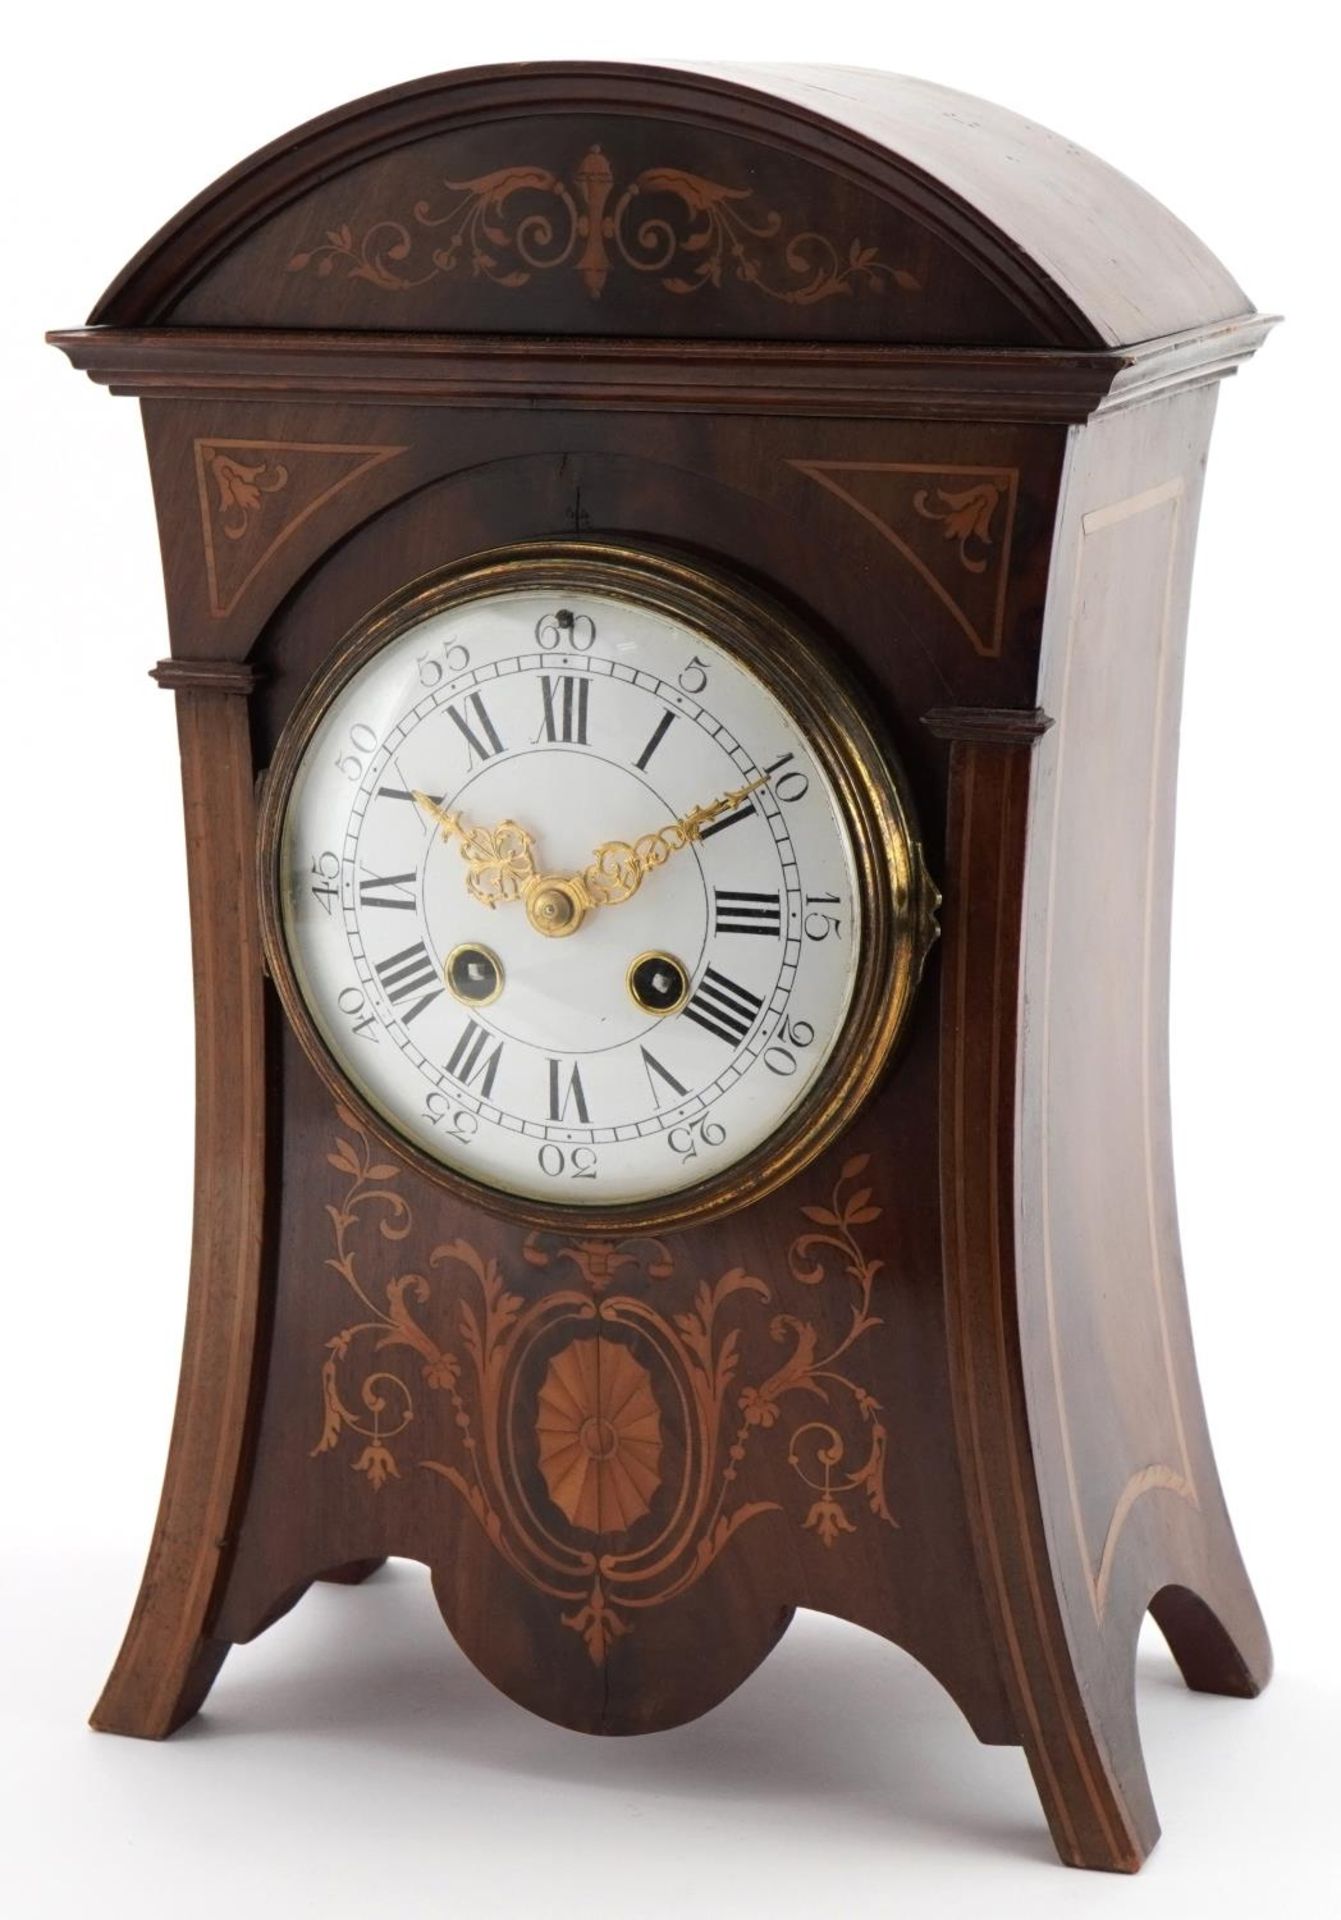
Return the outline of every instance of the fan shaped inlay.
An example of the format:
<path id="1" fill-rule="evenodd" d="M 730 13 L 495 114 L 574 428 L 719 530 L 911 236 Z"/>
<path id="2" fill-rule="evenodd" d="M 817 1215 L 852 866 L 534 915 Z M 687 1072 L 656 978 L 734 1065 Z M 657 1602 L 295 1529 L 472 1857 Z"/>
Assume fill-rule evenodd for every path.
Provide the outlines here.
<path id="1" fill-rule="evenodd" d="M 645 1514 L 660 1482 L 661 1433 L 659 1412 L 648 1373 L 624 1344 L 599 1337 L 575 1340 L 551 1359 L 539 1396 L 536 1426 L 539 1465 L 551 1497 L 572 1525 L 597 1534 L 624 1531 Z"/>

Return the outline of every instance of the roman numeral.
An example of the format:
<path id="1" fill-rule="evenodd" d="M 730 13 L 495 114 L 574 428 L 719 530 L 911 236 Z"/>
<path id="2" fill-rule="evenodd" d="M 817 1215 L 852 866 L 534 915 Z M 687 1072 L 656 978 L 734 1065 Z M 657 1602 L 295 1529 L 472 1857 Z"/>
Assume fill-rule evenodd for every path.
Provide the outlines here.
<path id="1" fill-rule="evenodd" d="M 577 1120 L 583 1124 L 589 1124 L 589 1113 L 579 1069 L 575 1064 L 570 1070 L 567 1087 L 561 1087 L 561 1062 L 552 1058 L 548 1060 L 549 1076 L 549 1117 L 552 1122 L 565 1120 L 570 1103 L 575 1107 Z"/>
<path id="2" fill-rule="evenodd" d="M 376 971 L 389 1001 L 395 1006 L 414 997 L 416 1003 L 401 1015 L 403 1023 L 407 1025 L 421 1014 L 443 991 L 437 968 L 421 941 L 376 964 Z"/>
<path id="3" fill-rule="evenodd" d="M 665 1083 L 672 1093 L 682 1099 L 687 1097 L 688 1089 L 644 1046 L 639 1047 L 654 1104 L 660 1107 L 662 1102 L 657 1083 L 657 1079 Z"/>
<path id="4" fill-rule="evenodd" d="M 457 706 L 449 705 L 446 711 L 466 741 L 472 764 L 475 756 L 484 761 L 504 750 L 502 741 L 496 731 L 478 692 L 471 692 L 462 704 L 470 709 L 479 728 L 479 733 Z"/>
<path id="5" fill-rule="evenodd" d="M 694 1021 L 708 1032 L 737 1047 L 745 1037 L 763 1005 L 761 999 L 709 965 L 700 984 L 683 1009 L 683 1016 Z"/>
<path id="6" fill-rule="evenodd" d="M 553 676 L 541 675 L 543 710 L 542 735 L 549 741 L 586 745 L 589 700 L 591 684 L 587 677 L 567 674 Z"/>
<path id="7" fill-rule="evenodd" d="M 716 932 L 727 934 L 752 934 L 778 937 L 781 933 L 781 901 L 778 892 L 737 891 L 714 888 Z"/>
<path id="8" fill-rule="evenodd" d="M 662 716 L 634 764 L 640 770 L 646 770 L 649 762 L 664 738 L 676 716 L 673 711 L 667 710 Z"/>
<path id="9" fill-rule="evenodd" d="M 376 796 L 389 798 L 399 801 L 415 803 L 415 795 L 414 790 L 383 785 L 378 787 Z M 434 795 L 426 793 L 425 797 L 440 807 L 443 803 L 444 795 Z"/>
<path id="10" fill-rule="evenodd" d="M 756 808 L 752 799 L 748 799 L 732 811 L 726 813 L 701 828 L 699 838 L 706 838 L 723 831 L 756 812 Z"/>
<path id="11" fill-rule="evenodd" d="M 359 882 L 359 898 L 361 906 L 414 911 L 416 907 L 414 888 L 417 875 L 412 871 L 401 874 L 381 876 L 370 873 Z"/>
<path id="12" fill-rule="evenodd" d="M 446 1065 L 446 1073 L 467 1088 L 478 1079 L 481 1098 L 490 1099 L 504 1044 L 501 1040 L 496 1042 L 491 1053 L 484 1053 L 491 1035 L 473 1019 L 469 1019 Z"/>

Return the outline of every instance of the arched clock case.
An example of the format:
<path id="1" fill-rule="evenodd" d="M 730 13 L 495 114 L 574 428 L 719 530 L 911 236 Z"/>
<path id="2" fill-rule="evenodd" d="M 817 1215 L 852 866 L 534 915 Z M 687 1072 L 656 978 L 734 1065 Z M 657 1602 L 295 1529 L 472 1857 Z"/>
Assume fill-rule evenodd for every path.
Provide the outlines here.
<path id="1" fill-rule="evenodd" d="M 944 1684 L 981 1740 L 1022 1745 L 1064 1860 L 1133 1871 L 1159 1833 L 1134 1720 L 1135 1634 L 1151 1610 L 1192 1687 L 1252 1695 L 1269 1676 L 1269 1644 L 1227 1520 L 1195 1374 L 1173 1206 L 1165 1028 L 1173 802 L 1182 651 L 1202 472 L 1220 380 L 1254 352 L 1270 324 L 1186 228 L 1118 173 L 1014 114 L 921 83 L 843 71 L 551 65 L 451 73 L 356 102 L 255 155 L 188 206 L 126 267 L 82 329 L 52 337 L 94 380 L 141 399 L 162 542 L 184 787 L 197 1002 L 196 1214 L 182 1380 L 159 1519 L 137 1607 L 93 1724 L 161 1738 L 198 1711 L 223 1660 L 323 1579 L 361 1580 L 392 1554 L 423 1561 L 452 1634 L 489 1679 L 532 1711 L 588 1733 L 655 1732 L 711 1709 L 764 1659 L 799 1605 L 831 1612 L 899 1643 Z"/>

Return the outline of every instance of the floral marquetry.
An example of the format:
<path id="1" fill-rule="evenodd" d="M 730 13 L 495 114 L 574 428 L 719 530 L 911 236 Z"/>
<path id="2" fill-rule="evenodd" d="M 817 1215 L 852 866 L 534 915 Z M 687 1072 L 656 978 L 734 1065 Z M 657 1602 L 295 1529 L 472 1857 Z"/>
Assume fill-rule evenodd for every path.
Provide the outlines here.
<path id="1" fill-rule="evenodd" d="M 392 294 L 410 291 L 439 277 L 484 277 L 507 289 L 524 289 L 535 275 L 566 268 L 578 275 L 591 299 L 599 298 L 612 272 L 651 274 L 665 293 L 682 296 L 720 285 L 727 275 L 769 299 L 802 306 L 856 293 L 920 293 L 922 271 L 906 262 L 890 261 L 861 239 L 789 226 L 779 210 L 759 207 L 753 187 L 712 180 L 675 166 L 650 166 L 621 184 L 601 146 L 593 146 L 567 179 L 536 164 L 514 164 L 473 179 L 444 181 L 440 197 L 419 198 L 405 217 L 386 216 L 358 229 L 345 221 L 290 257 L 289 272 L 312 270 L 322 279 L 338 272 Z"/>
<path id="2" fill-rule="evenodd" d="M 668 1604 L 697 1584 L 740 1530 L 784 1505 L 749 1493 L 750 1468 L 763 1448 L 775 1448 L 811 1499 L 791 1517 L 827 1550 L 872 1521 L 895 1526 L 886 1491 L 888 1432 L 880 1402 L 860 1375 L 860 1353 L 882 1321 L 872 1303 L 883 1263 L 862 1251 L 860 1232 L 880 1220 L 862 1154 L 845 1161 L 829 1198 L 804 1204 L 780 1287 L 736 1267 L 710 1279 L 683 1273 L 659 1242 L 603 1247 L 588 1241 L 542 1253 L 533 1236 L 525 1255 L 532 1264 L 573 1264 L 575 1285 L 557 1283 L 537 1295 L 506 1278 L 500 1263 L 463 1238 L 433 1248 L 427 1273 L 404 1267 L 394 1254 L 415 1228 L 397 1165 L 385 1159 L 354 1113 L 343 1106 L 327 1161 L 346 1181 L 338 1199 L 326 1205 L 335 1244 L 326 1263 L 353 1296 L 361 1313 L 326 1339 L 321 1369 L 323 1419 L 313 1456 L 339 1451 L 375 1495 L 415 1464 L 453 1487 L 500 1555 L 539 1592 L 579 1606 L 561 1620 L 582 1633 L 593 1661 L 603 1661 L 612 1635 L 630 1632 L 636 1610 Z M 549 1357 L 529 1419 L 513 1418 L 519 1387 L 556 1331 L 571 1334 Z M 803 1305 L 809 1292 L 845 1284 L 850 1302 L 836 1335 L 826 1332 L 829 1317 Z M 658 1392 L 676 1412 L 681 1456 L 672 1485 L 663 1485 L 664 1421 Z M 653 1280 L 666 1305 L 608 1288 L 621 1267 Z M 534 1466 L 556 1511 L 547 1519 L 534 1514 L 524 1490 Z M 451 1408 L 447 1448 L 429 1456 L 429 1435 L 444 1432 L 429 1403 L 440 1394 Z M 744 1360 L 743 1340 L 758 1354 L 758 1332 L 782 1352 L 771 1365 Z M 628 1545 L 594 1552 L 590 1540 L 636 1529 Z"/>
<path id="3" fill-rule="evenodd" d="M 914 463 L 797 461 L 792 465 L 865 521 L 898 552 L 954 620 L 977 654 L 995 660 L 1003 650 L 1006 590 L 1009 578 L 1019 476 L 1015 469 L 994 470 L 939 468 Z"/>
<path id="4" fill-rule="evenodd" d="M 339 494 L 406 449 L 398 446 L 201 438 L 195 441 L 196 480 L 210 612 L 218 619 L 230 614 L 273 553 Z"/>

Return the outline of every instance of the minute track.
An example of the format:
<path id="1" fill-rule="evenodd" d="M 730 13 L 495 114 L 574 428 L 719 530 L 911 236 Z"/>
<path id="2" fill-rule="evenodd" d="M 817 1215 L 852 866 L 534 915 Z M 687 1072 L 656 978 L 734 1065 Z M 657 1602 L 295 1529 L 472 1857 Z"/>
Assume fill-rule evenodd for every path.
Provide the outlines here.
<path id="1" fill-rule="evenodd" d="M 589 1122 L 572 1130 L 600 1145 L 627 1137 L 646 1137 L 652 1133 L 666 1133 L 687 1114 L 706 1112 L 739 1081 L 741 1073 L 754 1064 L 761 1049 L 757 1043 L 740 1050 L 730 1069 L 713 1075 L 694 1089 L 682 1104 L 645 1115 L 627 1127 L 600 1127 Z M 381 756 L 400 755 L 419 724 L 436 708 L 447 707 L 470 696 L 478 685 L 536 673 L 544 679 L 551 662 L 548 656 L 531 654 L 492 662 L 492 670 L 470 670 L 434 690 L 434 697 L 419 702 L 386 736 Z M 730 741 L 730 764 L 754 780 L 760 780 L 753 761 L 707 708 L 665 682 L 621 668 L 621 664 L 597 658 L 584 661 L 584 672 L 638 685 L 656 699 L 673 699 L 686 717 L 718 743 L 724 732 Z M 723 1024 L 738 1048 L 750 1025 L 740 1029 L 740 1022 L 730 1006 L 724 1010 L 711 997 L 711 980 L 708 994 L 695 1009 L 695 1023 L 718 1036 Z M 478 1106 L 481 1115 L 503 1125 L 519 1125 L 527 1133 L 551 1133 L 551 1129 L 495 1108 L 487 1097 Z M 372 764 L 354 812 L 363 812 L 380 788 L 380 757 Z M 733 1002 L 737 1009 L 744 1004 L 751 1014 L 758 1014 L 766 999 L 747 988 L 748 1002 Z M 778 973 L 794 974 L 796 942 L 791 940 Z M 779 838 L 775 827 L 769 838 L 785 857 L 789 843 L 785 827 Z M 799 888 L 789 876 L 785 894 L 793 911 L 799 899 Z M 776 818 L 780 825 L 780 810 L 763 794 L 770 822 Z M 425 1059 L 425 1076 L 432 1085 L 438 1085 L 438 1076 Z M 753 812 L 753 799 L 739 812 Z M 711 837 L 712 824 L 703 829 L 703 837 Z M 796 864 L 787 862 L 794 873 Z M 443 801 L 450 804 L 450 794 Z"/>
<path id="2" fill-rule="evenodd" d="M 581 659 L 533 644 L 507 645 L 512 598 L 405 646 L 403 677 L 350 688 L 346 725 L 374 744 L 350 786 L 333 785 L 323 835 L 334 842 L 342 876 L 334 927 L 385 1040 L 372 1073 L 377 1107 L 464 1175 L 543 1194 L 562 1157 L 538 1149 L 594 1149 L 581 1168 L 603 1195 L 670 1189 L 740 1155 L 805 1094 L 849 990 L 846 955 L 807 954 L 801 935 L 804 873 L 834 872 L 846 899 L 846 854 L 820 773 L 787 716 L 713 643 L 643 609 L 598 607 L 596 642 Z M 533 934 L 519 905 L 472 902 L 458 845 L 413 798 L 422 791 L 436 812 L 472 823 L 515 820 L 533 840 L 535 877 L 578 871 L 614 834 L 634 843 L 727 793 L 756 786 L 770 764 L 801 772 L 822 801 L 789 808 L 764 784 L 695 832 L 691 843 L 557 941 Z M 467 1041 L 463 1002 L 440 991 L 446 954 L 475 946 L 497 954 L 502 990 Z M 656 949 L 676 953 L 691 984 L 686 1004 L 663 1014 L 634 1005 L 624 979 L 635 953 Z M 432 987 L 397 1001 L 379 969 L 417 941 L 439 973 Z M 783 1074 L 777 1035 L 797 1008 L 800 1029 L 826 1035 Z M 439 684 L 414 686 L 413 658 L 451 661 Z M 471 1124 L 432 1131 L 446 1112 L 466 1114 Z M 582 614 L 580 596 L 564 594 L 562 604 Z M 697 1167 L 680 1159 L 692 1142 Z"/>
<path id="3" fill-rule="evenodd" d="M 566 1137 L 582 1138 L 598 1145 L 665 1134 L 685 1120 L 710 1111 L 760 1059 L 787 1006 L 787 992 L 776 988 L 748 1045 L 736 1052 L 729 1066 L 697 1088 L 683 1089 L 685 1096 L 678 1104 L 650 1111 L 631 1124 L 617 1127 L 567 1122 L 562 1129 L 497 1106 L 488 1098 L 492 1077 L 482 1099 L 472 1085 L 457 1081 L 452 1074 L 417 1048 L 399 1020 L 389 1024 L 402 1030 L 394 1036 L 400 1049 L 430 1086 L 450 1093 L 487 1121 L 539 1140 Z M 714 1021 L 721 1018 L 713 998 L 705 1003 Z M 625 1042 L 642 1059 L 646 1051 L 641 1042 Z M 473 1043 L 479 1023 L 470 1022 L 465 1038 Z M 467 1064 L 477 1068 L 481 1052 L 475 1050 Z M 541 1056 L 539 1047 L 533 1049 L 538 1063 Z"/>

